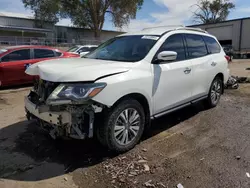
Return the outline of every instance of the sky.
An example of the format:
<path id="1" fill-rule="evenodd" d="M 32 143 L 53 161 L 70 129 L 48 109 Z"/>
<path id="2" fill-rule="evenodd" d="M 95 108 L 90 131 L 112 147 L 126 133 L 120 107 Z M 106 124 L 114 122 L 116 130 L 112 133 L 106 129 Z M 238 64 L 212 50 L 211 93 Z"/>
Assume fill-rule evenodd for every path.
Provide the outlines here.
<path id="1" fill-rule="evenodd" d="M 192 13 L 195 9 L 193 5 L 197 3 L 197 0 L 145 0 L 141 10 L 140 9 L 137 13 L 136 19 L 130 21 L 130 23 L 122 28 L 123 31 L 135 31 L 140 30 L 144 28 L 149 27 L 168 25 L 190 25 L 194 24 L 192 17 Z M 7 12 L 18 13 L 28 15 L 32 15 L 32 13 L 29 9 L 25 9 L 23 5 L 22 0 L 0 0 L 0 12 Z M 250 17 L 250 0 L 231 0 L 235 3 L 236 7 L 231 13 L 227 19 L 233 19 L 245 17 Z M 106 20 L 104 25 L 104 29 L 109 30 L 118 30 L 113 25 L 111 21 L 109 16 L 106 16 Z M 71 24 L 70 20 L 66 19 L 59 21 L 58 25 L 63 25 L 70 26 Z"/>

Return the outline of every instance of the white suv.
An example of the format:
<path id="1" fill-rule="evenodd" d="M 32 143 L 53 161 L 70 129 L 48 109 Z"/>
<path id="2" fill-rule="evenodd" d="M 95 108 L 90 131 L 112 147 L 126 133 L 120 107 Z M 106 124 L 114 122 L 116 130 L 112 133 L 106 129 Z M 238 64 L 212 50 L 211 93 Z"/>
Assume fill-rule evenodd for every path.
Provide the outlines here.
<path id="1" fill-rule="evenodd" d="M 37 75 L 41 78 L 35 84 L 34 88 L 25 99 L 25 106 L 28 119 L 37 119 L 40 125 L 49 130 L 52 137 L 69 137 L 79 139 L 89 138 L 96 136 L 102 144 L 112 150 L 123 152 L 133 148 L 139 141 L 144 131 L 149 128 L 151 120 L 204 99 L 209 107 L 215 107 L 218 103 L 229 74 L 227 57 L 215 37 L 202 30 L 193 28 L 159 27 L 146 29 L 140 32 L 123 34 L 108 41 L 101 45 L 94 51 L 82 58 L 72 59 L 59 59 L 46 61 L 32 65 L 25 72 L 30 75 Z"/>

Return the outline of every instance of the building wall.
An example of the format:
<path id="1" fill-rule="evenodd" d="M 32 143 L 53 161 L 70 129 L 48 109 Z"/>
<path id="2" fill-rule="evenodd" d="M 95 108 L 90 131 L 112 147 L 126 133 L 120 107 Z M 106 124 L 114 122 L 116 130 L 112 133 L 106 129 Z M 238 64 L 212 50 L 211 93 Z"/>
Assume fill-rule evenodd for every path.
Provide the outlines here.
<path id="1" fill-rule="evenodd" d="M 90 30 L 86 29 L 69 27 L 59 26 L 53 26 L 52 24 L 48 23 L 46 24 L 45 24 L 43 28 L 46 29 L 54 31 L 52 32 L 47 32 L 46 34 L 43 32 L 39 32 L 25 31 L 24 34 L 20 33 L 22 31 L 13 30 L 10 32 L 6 29 L 2 29 L 0 34 L 0 38 L 5 36 L 23 36 L 21 35 L 28 37 L 45 37 L 49 39 L 50 40 L 53 38 L 60 38 L 64 40 L 57 40 L 58 42 L 71 43 L 79 44 L 80 43 L 84 44 L 85 43 L 91 43 L 87 41 L 92 41 L 96 40 L 94 36 L 94 32 Z M 12 17 L 0 16 L 0 25 L 5 26 L 13 26 L 20 27 L 35 28 L 35 23 L 33 19 L 29 19 L 19 18 Z M 101 36 L 98 40 L 99 41 L 105 41 L 111 38 L 120 34 L 122 32 L 102 31 Z"/>
<path id="2" fill-rule="evenodd" d="M 106 31 L 105 30 L 101 32 L 101 35 L 99 39 L 96 39 L 94 36 L 94 32 L 88 29 L 83 29 L 79 28 L 69 27 L 57 26 L 56 29 L 57 37 L 66 39 L 68 43 L 86 43 L 97 40 L 98 43 L 98 41 L 102 42 L 114 37 L 118 35 L 122 34 L 122 32 Z"/>
<path id="3" fill-rule="evenodd" d="M 242 18 L 244 19 L 239 19 L 230 21 L 226 21 L 221 23 L 214 24 L 200 25 L 196 25 L 192 27 L 198 27 L 203 29 L 214 35 L 219 39 L 217 40 L 232 40 L 232 45 L 235 51 L 250 51 L 250 18 Z"/>
<path id="4" fill-rule="evenodd" d="M 241 50 L 243 51 L 245 50 L 250 51 L 250 19 L 245 19 L 244 21 L 243 19 L 242 26 L 242 37 L 241 46 Z"/>
<path id="5" fill-rule="evenodd" d="M 198 25 L 194 27 L 198 27 L 207 31 L 213 35 L 216 36 L 219 41 L 228 40 L 232 40 L 232 45 L 235 51 L 236 50 L 240 50 L 240 45 L 239 47 L 240 41 L 240 31 L 241 21 L 239 20 L 235 20 L 237 21 L 229 21 L 215 24 L 199 25 Z M 250 48 L 250 45 L 249 46 Z"/>
<path id="6" fill-rule="evenodd" d="M 24 27 L 33 28 L 35 27 L 35 23 L 34 20 L 30 19 L 17 18 L 9 17 L 1 17 L 0 15 L 0 25 L 7 26 L 11 26 Z M 43 26 L 44 29 L 53 29 L 53 25 L 48 23 Z"/>

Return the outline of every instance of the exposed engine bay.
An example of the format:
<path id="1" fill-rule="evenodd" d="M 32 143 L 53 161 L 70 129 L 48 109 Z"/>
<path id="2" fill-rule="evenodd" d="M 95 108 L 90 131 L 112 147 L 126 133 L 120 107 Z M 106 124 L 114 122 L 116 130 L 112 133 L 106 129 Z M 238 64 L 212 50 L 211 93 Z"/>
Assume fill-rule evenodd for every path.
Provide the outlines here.
<path id="1" fill-rule="evenodd" d="M 45 102 L 51 94 L 60 83 L 55 83 L 42 80 L 36 80 L 33 89 L 25 100 L 25 104 L 27 116 L 28 120 L 35 119 L 38 123 L 43 129 L 47 130 L 54 139 L 58 137 L 70 137 L 75 139 L 79 139 L 92 138 L 94 133 L 94 124 L 95 114 L 102 112 L 104 106 L 95 102 L 91 100 L 85 101 L 81 103 L 58 104 L 54 105 L 50 105 Z"/>

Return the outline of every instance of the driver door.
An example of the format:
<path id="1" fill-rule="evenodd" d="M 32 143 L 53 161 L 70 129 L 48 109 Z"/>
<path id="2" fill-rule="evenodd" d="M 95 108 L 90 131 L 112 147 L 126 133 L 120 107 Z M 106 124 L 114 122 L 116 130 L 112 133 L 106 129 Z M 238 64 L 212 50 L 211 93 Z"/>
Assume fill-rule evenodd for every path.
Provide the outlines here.
<path id="1" fill-rule="evenodd" d="M 163 51 L 172 51 L 177 52 L 177 58 L 175 61 L 167 62 L 162 62 L 159 64 L 153 64 L 154 78 L 153 90 L 154 112 L 155 115 L 163 113 L 176 107 L 184 105 L 191 99 L 192 79 L 192 69 L 191 71 L 192 64 L 192 60 L 186 60 L 187 55 L 182 34 L 174 34 L 167 38 L 163 44 L 158 51 L 156 55 Z"/>

